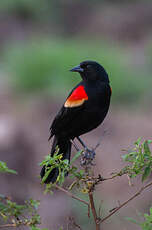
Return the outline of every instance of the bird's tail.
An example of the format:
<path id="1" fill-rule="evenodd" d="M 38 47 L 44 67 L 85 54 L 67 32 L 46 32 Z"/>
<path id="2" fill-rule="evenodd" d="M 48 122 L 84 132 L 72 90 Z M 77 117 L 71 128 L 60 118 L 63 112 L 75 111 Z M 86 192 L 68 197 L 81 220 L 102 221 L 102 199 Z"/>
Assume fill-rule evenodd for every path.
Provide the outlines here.
<path id="1" fill-rule="evenodd" d="M 67 159 L 70 163 L 71 148 L 71 144 L 70 139 L 66 139 L 62 137 L 63 138 L 56 136 L 54 136 L 54 138 L 51 151 L 51 157 L 53 156 L 56 150 L 57 145 L 59 149 L 59 150 L 58 154 L 62 154 L 63 156 L 62 160 Z M 51 182 L 52 183 L 56 182 L 57 178 L 59 174 L 59 170 L 58 168 L 54 168 L 50 173 L 44 182 L 45 184 L 46 182 L 46 184 Z M 41 170 L 40 174 L 41 178 L 43 178 L 45 174 L 45 166 L 43 166 L 43 168 Z M 50 166 L 51 168 L 51 165 Z"/>

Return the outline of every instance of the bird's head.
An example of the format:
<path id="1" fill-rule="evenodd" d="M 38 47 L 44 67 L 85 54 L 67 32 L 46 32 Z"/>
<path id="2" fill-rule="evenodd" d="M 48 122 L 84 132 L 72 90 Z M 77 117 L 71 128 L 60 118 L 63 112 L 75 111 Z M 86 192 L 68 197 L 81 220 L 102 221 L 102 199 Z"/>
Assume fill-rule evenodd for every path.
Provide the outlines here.
<path id="1" fill-rule="evenodd" d="M 109 82 L 109 80 L 108 75 L 103 67 L 98 63 L 94 61 L 84 61 L 80 63 L 81 64 L 75 67 L 70 70 L 72 72 L 78 72 L 81 76 L 84 81 L 93 81 L 100 80 L 105 82 Z"/>

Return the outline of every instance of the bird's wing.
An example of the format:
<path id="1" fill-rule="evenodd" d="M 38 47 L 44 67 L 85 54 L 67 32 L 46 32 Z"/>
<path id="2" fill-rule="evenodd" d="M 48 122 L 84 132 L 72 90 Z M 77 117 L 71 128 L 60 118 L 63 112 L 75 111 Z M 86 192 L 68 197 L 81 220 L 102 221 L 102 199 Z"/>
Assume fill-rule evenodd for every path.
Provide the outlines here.
<path id="1" fill-rule="evenodd" d="M 58 113 L 53 121 L 51 126 L 50 129 L 50 136 L 49 140 L 54 134 L 56 134 L 65 129 L 66 131 L 67 126 L 71 124 L 70 123 L 77 115 L 78 117 L 79 112 L 82 111 L 85 106 L 85 103 L 88 99 L 88 97 L 83 85 L 80 84 L 74 88 L 67 98 L 64 104 L 61 109 Z"/>

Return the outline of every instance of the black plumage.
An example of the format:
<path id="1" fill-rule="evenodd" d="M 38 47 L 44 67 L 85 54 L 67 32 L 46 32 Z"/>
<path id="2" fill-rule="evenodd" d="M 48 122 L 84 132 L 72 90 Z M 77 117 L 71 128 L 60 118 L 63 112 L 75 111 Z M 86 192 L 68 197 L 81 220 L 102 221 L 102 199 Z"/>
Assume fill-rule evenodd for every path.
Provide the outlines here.
<path id="1" fill-rule="evenodd" d="M 58 144 L 59 150 L 59 154 L 62 153 L 63 155 L 63 159 L 68 159 L 70 163 L 71 146 L 71 142 L 70 140 L 75 138 L 94 129 L 100 125 L 104 119 L 108 111 L 110 103 L 111 92 L 111 88 L 109 84 L 109 80 L 108 75 L 105 70 L 101 65 L 96 62 L 92 61 L 84 61 L 78 66 L 73 68 L 71 71 L 80 73 L 82 80 L 71 92 L 67 98 L 64 104 L 54 119 L 50 128 L 50 139 L 54 136 L 51 152 L 52 157 Z M 44 183 L 55 182 L 58 175 L 58 168 L 54 168 Z M 41 177 L 43 177 L 45 173 L 45 167 L 43 167 L 41 171 Z"/>

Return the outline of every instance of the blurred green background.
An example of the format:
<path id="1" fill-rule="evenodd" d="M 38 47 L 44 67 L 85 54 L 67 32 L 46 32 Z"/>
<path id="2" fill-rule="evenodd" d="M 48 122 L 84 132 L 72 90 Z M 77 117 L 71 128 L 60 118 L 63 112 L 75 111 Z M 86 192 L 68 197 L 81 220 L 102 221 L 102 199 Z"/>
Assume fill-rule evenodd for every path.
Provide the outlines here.
<path id="1" fill-rule="evenodd" d="M 152 17 L 148 8 L 150 2 L 140 1 L 124 1 L 120 4 L 117 0 L 114 5 L 111 1 L 66 1 L 66 4 L 62 1 L 49 1 L 29 0 L 15 0 L 13 1 L 7 0 L 0 3 L 1 23 L 0 21 L 1 47 L 1 70 L 7 75 L 10 86 L 16 92 L 25 96 L 30 93 L 31 96 L 36 93 L 44 93 L 53 94 L 58 91 L 59 96 L 62 96 L 66 89 L 70 89 L 75 83 L 79 81 L 78 77 L 71 76 L 68 70 L 81 61 L 88 59 L 96 60 L 104 66 L 109 74 L 113 91 L 113 102 L 119 104 L 127 104 L 141 102 L 145 101 L 149 104 L 151 96 L 151 87 L 152 81 L 151 77 L 152 49 L 152 43 L 150 38 Z M 148 19 L 149 28 L 147 24 Z M 145 11 L 148 10 L 149 14 Z"/>
<path id="2" fill-rule="evenodd" d="M 93 133 L 87 134 L 84 138 L 91 146 L 96 144 L 104 129 L 108 129 L 109 134 L 103 137 L 102 155 L 98 149 L 98 156 L 97 170 L 108 175 L 114 169 L 120 168 L 122 164 L 120 159 L 121 149 L 131 145 L 140 135 L 150 139 L 152 126 L 151 118 L 152 112 L 151 105 L 152 89 L 152 2 L 143 0 L 118 0 L 114 1 L 110 0 L 83 0 L 50 1 L 46 0 L 6 0 L 0 2 L 0 99 L 1 103 L 0 114 L 0 152 L 1 160 L 7 161 L 9 167 L 13 168 L 19 172 L 18 178 L 11 179 L 6 176 L 3 180 L 4 186 L 3 190 L 17 200 L 22 201 L 30 196 L 41 199 L 42 203 L 41 214 L 44 219 L 43 226 L 55 229 L 66 224 L 65 217 L 71 213 L 82 222 L 88 221 L 80 218 L 78 208 L 67 204 L 67 199 L 60 193 L 54 198 L 44 197 L 40 188 L 40 181 L 37 177 L 40 170 L 39 163 L 50 148 L 47 142 L 49 126 L 53 118 L 73 86 L 80 81 L 80 76 L 68 72 L 72 67 L 87 59 L 95 60 L 104 66 L 108 73 L 112 88 L 112 99 L 110 112 L 103 126 Z M 99 197 L 105 194 L 105 206 L 111 208 L 111 204 L 115 207 L 114 200 L 123 200 L 131 193 L 126 181 L 121 180 L 118 184 L 109 185 L 98 193 Z M 137 228 L 124 220 L 124 216 L 131 215 L 129 207 L 128 210 L 113 218 L 111 222 L 103 226 L 105 230 L 115 229 L 119 230 L 125 225 L 128 230 Z M 147 195 L 146 200 L 134 203 L 135 208 L 141 211 L 149 209 L 151 198 Z M 132 215 L 136 215 L 136 211 L 132 210 Z"/>

